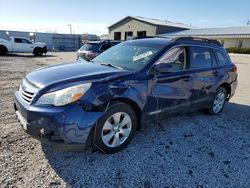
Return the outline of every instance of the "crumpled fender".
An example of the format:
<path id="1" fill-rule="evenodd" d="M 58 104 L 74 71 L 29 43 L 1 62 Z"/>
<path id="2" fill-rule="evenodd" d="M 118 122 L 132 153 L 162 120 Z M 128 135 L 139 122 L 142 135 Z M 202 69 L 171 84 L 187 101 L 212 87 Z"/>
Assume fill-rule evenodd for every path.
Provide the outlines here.
<path id="1" fill-rule="evenodd" d="M 71 111 L 67 111 L 67 117 L 64 124 L 65 126 L 57 128 L 66 142 L 71 143 L 85 143 L 92 128 L 98 120 L 105 112 L 108 108 L 108 106 L 112 100 L 118 100 L 122 98 L 131 100 L 136 103 L 142 111 L 147 99 L 147 81 L 123 81 L 122 80 L 109 83 L 100 82 L 92 84 L 92 90 L 88 91 L 82 100 L 78 102 L 78 108 L 75 108 Z"/>
<path id="2" fill-rule="evenodd" d="M 86 143 L 89 134 L 92 128 L 95 124 L 98 119 L 102 116 L 104 112 L 90 112 L 83 110 L 81 106 L 77 103 L 76 103 L 67 107 L 62 111 L 56 114 L 54 114 L 53 118 L 51 121 L 55 122 L 55 128 L 66 143 L 75 144 L 82 144 Z"/>
<path id="3" fill-rule="evenodd" d="M 126 81 L 120 80 L 120 81 L 109 83 L 97 83 L 92 87 L 93 91 L 89 91 L 84 98 L 82 102 L 83 106 L 85 110 L 94 110 L 99 108 L 97 107 L 103 107 L 103 110 L 105 110 L 107 106 L 106 105 L 112 100 L 120 99 L 122 98 L 129 99 L 136 103 L 140 109 L 142 111 L 146 103 L 147 97 L 147 86 L 148 88 L 147 80 L 137 81 L 139 80 L 132 80 Z"/>

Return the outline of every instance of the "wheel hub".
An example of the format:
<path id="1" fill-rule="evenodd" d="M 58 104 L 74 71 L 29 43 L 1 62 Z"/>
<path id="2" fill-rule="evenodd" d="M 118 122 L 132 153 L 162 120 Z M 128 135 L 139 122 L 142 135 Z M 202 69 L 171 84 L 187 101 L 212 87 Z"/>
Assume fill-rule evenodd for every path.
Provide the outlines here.
<path id="1" fill-rule="evenodd" d="M 219 92 L 215 98 L 213 105 L 213 109 L 215 113 L 219 113 L 223 107 L 225 100 L 225 94 L 222 92 L 220 92 L 220 94 Z"/>
<path id="2" fill-rule="evenodd" d="M 105 145 L 109 147 L 117 147 L 121 145 L 129 136 L 131 131 L 132 123 L 132 121 L 130 117 L 127 113 L 123 112 L 117 112 L 109 117 L 104 124 L 102 130 L 102 140 Z"/>

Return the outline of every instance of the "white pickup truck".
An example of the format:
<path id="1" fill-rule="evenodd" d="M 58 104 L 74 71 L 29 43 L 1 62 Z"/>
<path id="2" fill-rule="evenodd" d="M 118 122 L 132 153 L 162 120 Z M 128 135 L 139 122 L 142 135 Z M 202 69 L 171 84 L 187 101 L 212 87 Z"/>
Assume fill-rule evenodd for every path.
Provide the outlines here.
<path id="1" fill-rule="evenodd" d="M 47 53 L 47 48 L 46 43 L 34 43 L 28 39 L 20 37 L 10 37 L 10 40 L 0 39 L 0 55 L 4 55 L 7 53 L 15 52 L 18 53 L 32 53 L 36 56 L 42 56 L 42 55 Z"/>

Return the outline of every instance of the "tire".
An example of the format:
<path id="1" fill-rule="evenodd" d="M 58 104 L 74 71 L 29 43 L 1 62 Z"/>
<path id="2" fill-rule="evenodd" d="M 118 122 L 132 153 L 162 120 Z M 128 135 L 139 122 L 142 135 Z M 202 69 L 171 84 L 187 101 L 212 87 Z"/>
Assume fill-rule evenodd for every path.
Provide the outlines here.
<path id="1" fill-rule="evenodd" d="M 135 113 L 133 109 L 128 105 L 124 103 L 117 102 L 117 103 L 112 104 L 101 118 L 97 121 L 96 126 L 94 132 L 94 146 L 102 152 L 108 154 L 115 153 L 121 150 L 127 146 L 132 139 L 135 133 L 137 125 L 137 118 Z"/>
<path id="2" fill-rule="evenodd" d="M 211 115 L 215 115 L 221 113 L 224 107 L 226 100 L 227 92 L 225 88 L 223 87 L 219 87 L 217 90 L 216 94 L 210 106 L 208 113 Z"/>
<path id="3" fill-rule="evenodd" d="M 43 50 L 40 48 L 36 48 L 34 51 L 34 56 L 42 56 L 43 54 Z"/>
<path id="4" fill-rule="evenodd" d="M 7 50 L 6 49 L 4 46 L 0 46 L 0 56 L 6 55 Z"/>

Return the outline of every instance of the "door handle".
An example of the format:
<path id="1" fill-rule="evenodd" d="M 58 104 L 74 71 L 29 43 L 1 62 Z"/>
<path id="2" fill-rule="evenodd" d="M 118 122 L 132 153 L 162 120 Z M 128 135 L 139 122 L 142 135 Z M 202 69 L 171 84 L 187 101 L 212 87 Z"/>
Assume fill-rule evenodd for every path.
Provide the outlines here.
<path id="1" fill-rule="evenodd" d="M 213 74 L 214 76 L 218 76 L 219 72 L 218 71 L 214 71 Z"/>
<path id="2" fill-rule="evenodd" d="M 191 80 L 191 78 L 188 78 L 184 79 L 184 82 L 187 82 Z"/>
<path id="3" fill-rule="evenodd" d="M 183 76 L 182 78 L 184 82 L 188 82 L 188 81 L 192 80 L 192 77 L 188 76 Z"/>

